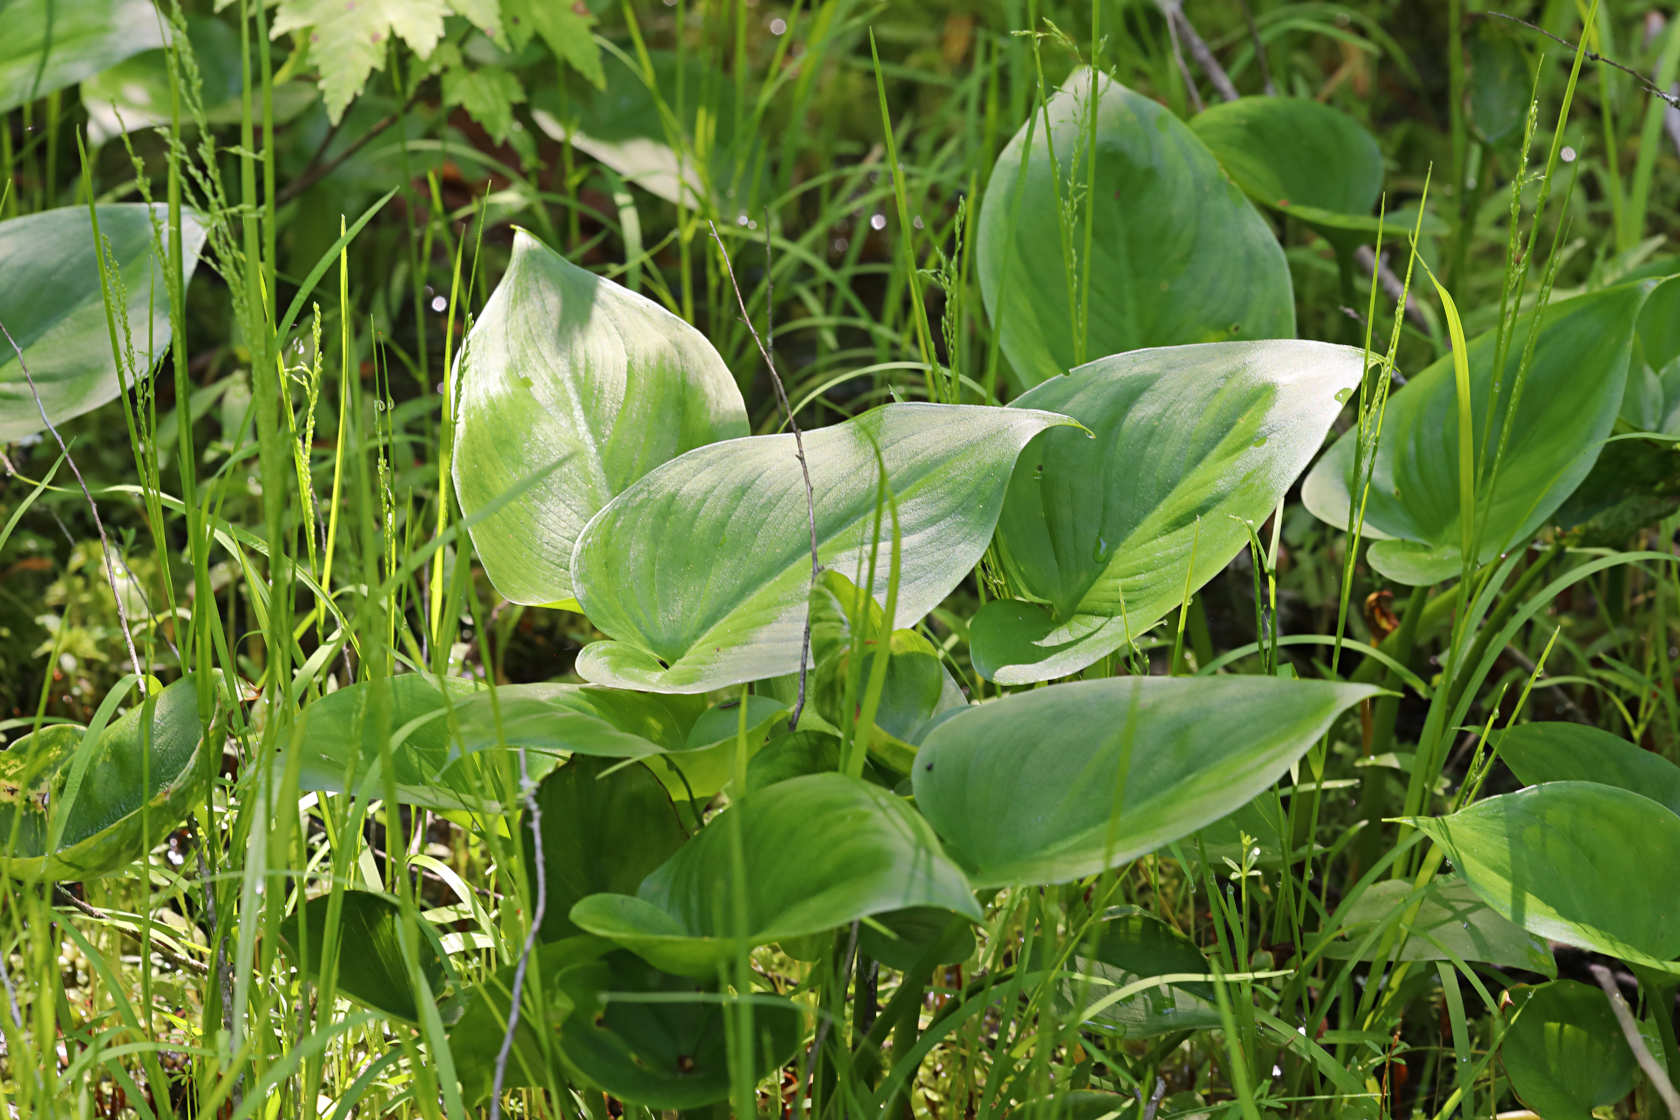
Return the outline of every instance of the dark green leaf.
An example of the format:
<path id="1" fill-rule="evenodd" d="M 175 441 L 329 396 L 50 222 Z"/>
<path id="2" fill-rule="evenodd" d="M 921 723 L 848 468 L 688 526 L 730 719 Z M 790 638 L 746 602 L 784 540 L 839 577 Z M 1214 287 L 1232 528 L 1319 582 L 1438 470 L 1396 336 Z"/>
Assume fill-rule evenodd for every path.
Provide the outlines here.
<path id="1" fill-rule="evenodd" d="M 419 995 L 406 964 L 399 929 L 404 920 L 401 907 L 387 896 L 366 891 L 345 890 L 334 925 L 336 982 L 337 992 L 406 1022 L 418 1022 Z M 333 896 L 323 895 L 303 902 L 298 911 L 287 918 L 283 930 L 286 946 L 299 970 L 319 985 L 327 959 L 327 936 Z M 415 965 L 435 996 L 446 973 L 445 963 L 434 939 L 417 925 L 414 936 L 417 958 Z"/>
<path id="2" fill-rule="evenodd" d="M 988 180 L 977 228 L 978 270 L 985 307 L 1020 388 L 1030 387 L 1089 359 L 1145 347 L 1294 335 L 1293 297 L 1287 262 L 1267 223 L 1222 171 L 1201 140 L 1162 106 L 1087 68 L 1076 71 L 1004 148 Z M 1078 344 L 1076 307 L 1088 312 L 1082 348 Z M 1071 214 L 1072 228 L 1064 232 L 1063 217 Z M 1085 194 L 1088 177 L 1095 193 Z"/>
<path id="3" fill-rule="evenodd" d="M 1526 1105 L 1547 1120 L 1589 1120 L 1593 1109 L 1619 1101 L 1632 1091 L 1636 1064 L 1604 993 L 1596 987 L 1569 980 L 1557 980 L 1518 992 L 1513 1020 L 1499 1051 L 1513 1090 Z"/>
<path id="4" fill-rule="evenodd" d="M 1658 801 L 1680 815 L 1680 767 L 1657 753 L 1643 749 L 1615 735 L 1585 725 L 1556 722 L 1521 723 L 1507 731 L 1498 742 L 1499 755 L 1523 784 L 1532 785 L 1557 781 L 1586 781 L 1619 787 Z"/>
<path id="5" fill-rule="evenodd" d="M 214 776 L 220 740 L 199 718 L 197 680 L 189 676 L 172 684 L 108 724 L 96 742 L 87 744 L 84 728 L 54 724 L 13 742 L 0 758 L 0 872 L 24 880 L 84 880 L 110 874 L 143 857 L 201 803 Z M 79 771 L 79 785 L 67 809 L 61 801 L 69 781 Z M 58 841 L 49 851 L 56 826 Z"/>
<path id="6" fill-rule="evenodd" d="M 688 836 L 662 783 L 643 765 L 578 755 L 545 778 L 535 794 L 541 815 L 542 859 L 547 897 L 540 936 L 548 942 L 579 932 L 568 916 L 573 905 L 585 896 L 599 892 L 633 892 L 644 878 L 680 848 Z M 539 857 L 528 819 L 520 827 L 528 868 L 536 868 Z"/>
<path id="7" fill-rule="evenodd" d="M 1556 303 L 1545 310 L 1536 347 L 1494 486 L 1477 485 L 1478 564 L 1525 544 L 1587 476 L 1615 422 L 1628 375 L 1634 327 L 1650 285 L 1634 283 Z M 1459 488 L 1458 419 L 1454 373 L 1450 354 L 1413 377 L 1388 404 L 1363 517 L 1371 564 L 1393 580 L 1413 585 L 1435 583 L 1458 574 L 1462 567 Z M 1472 421 L 1477 428 L 1475 458 L 1478 474 L 1491 466 L 1534 315 L 1519 318 L 1495 403 L 1494 334 L 1485 334 L 1468 343 Z M 1316 517 L 1339 529 L 1347 526 L 1358 432 L 1349 430 L 1313 468 L 1303 486 L 1303 502 Z"/>

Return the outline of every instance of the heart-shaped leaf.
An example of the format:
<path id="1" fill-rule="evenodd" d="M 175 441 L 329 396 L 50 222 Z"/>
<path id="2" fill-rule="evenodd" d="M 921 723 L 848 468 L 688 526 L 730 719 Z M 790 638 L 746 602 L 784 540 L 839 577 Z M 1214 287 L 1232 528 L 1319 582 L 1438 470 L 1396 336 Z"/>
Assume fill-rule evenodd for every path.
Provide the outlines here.
<path id="1" fill-rule="evenodd" d="M 573 599 L 572 549 L 584 525 L 619 492 L 660 464 L 692 448 L 748 433 L 744 406 L 734 379 L 705 337 L 659 305 L 565 260 L 524 231 L 517 231 L 509 267 L 466 338 L 456 373 L 459 395 L 452 470 L 461 510 L 469 517 L 506 498 L 506 502 L 468 530 L 496 590 L 511 601 L 535 604 L 565 603 Z"/>
<path id="2" fill-rule="evenodd" d="M 1650 284 L 1628 284 L 1553 304 L 1544 311 L 1538 340 L 1494 485 L 1478 484 L 1476 518 L 1480 564 L 1526 542 L 1587 476 L 1616 420 L 1628 375 L 1634 327 Z M 1461 564 L 1457 397 L 1451 355 L 1431 364 L 1395 394 L 1388 406 L 1374 460 L 1363 523 L 1372 566 L 1390 578 L 1409 585 L 1429 584 L 1460 574 Z M 1476 425 L 1475 460 L 1479 474 L 1492 464 L 1523 350 L 1535 320 L 1532 312 L 1518 320 L 1495 404 L 1495 334 L 1482 334 L 1468 345 L 1472 423 Z M 1336 528 L 1347 528 L 1358 433 L 1350 430 L 1313 468 L 1303 486 L 1303 502 L 1315 516 Z"/>
<path id="3" fill-rule="evenodd" d="M 969 883 L 942 850 L 929 825 L 901 799 L 872 784 L 832 773 L 797 778 L 753 792 L 711 823 L 642 883 L 636 894 L 597 894 L 580 901 L 572 910 L 572 920 L 584 930 L 614 940 L 660 968 L 685 975 L 708 975 L 745 948 L 829 930 L 871 914 L 914 907 L 933 907 L 980 919 Z"/>
<path id="4" fill-rule="evenodd" d="M 402 908 L 392 898 L 368 891 L 344 890 L 333 927 L 336 992 L 348 996 L 372 1008 L 411 1023 L 419 1021 L 419 993 L 406 964 L 401 941 Z M 286 921 L 283 930 L 286 945 L 300 972 L 319 982 L 328 957 L 328 921 L 332 917 L 332 895 L 322 895 L 305 901 Z M 415 930 L 416 967 L 434 994 L 438 991 L 447 969 L 435 940 L 422 929 Z"/>
<path id="5" fill-rule="evenodd" d="M 1556 965 L 1547 943 L 1517 926 L 1492 909 L 1460 877 L 1448 876 L 1433 878 L 1418 898 L 1410 881 L 1387 880 L 1370 885 L 1342 915 L 1341 929 L 1346 939 L 1334 942 L 1325 955 L 1338 959 L 1363 954 L 1362 959 L 1372 959 L 1386 944 L 1383 936 L 1416 901 L 1419 907 L 1395 959 L 1406 961 L 1454 959 L 1522 969 L 1555 976 Z M 1367 936 L 1378 930 L 1378 936 L 1365 945 Z"/>
<path id="6" fill-rule="evenodd" d="M 0 754 L 0 872 L 24 880 L 87 880 L 112 873 L 143 857 L 202 802 L 213 776 L 219 741 L 199 719 L 197 680 L 186 676 L 109 723 L 95 743 L 87 743 L 83 727 L 53 724 L 16 741 Z M 72 799 L 65 805 L 67 785 L 78 783 Z"/>
<path id="7" fill-rule="evenodd" d="M 1680 767 L 1657 753 L 1643 749 L 1616 735 L 1585 725 L 1557 722 L 1518 723 L 1499 739 L 1499 755 L 1523 784 L 1532 785 L 1557 781 L 1586 781 L 1619 787 L 1658 801 L 1680 815 Z"/>
<path id="8" fill-rule="evenodd" d="M 793 1001 L 763 992 L 736 997 L 658 972 L 632 959 L 616 964 L 608 981 L 610 988 L 596 994 L 598 1010 L 588 1016 L 574 1016 L 560 1035 L 561 1051 L 583 1076 L 617 1098 L 653 1109 L 692 1109 L 728 1099 L 734 1084 L 732 1054 L 748 1048 L 751 1073 L 755 1081 L 779 1067 L 793 1054 L 801 1036 L 803 1013 Z M 725 1019 L 735 1015 L 738 999 L 750 1004 L 751 1027 L 746 1038 L 731 1038 Z"/>
<path id="9" fill-rule="evenodd" d="M 0 114 L 83 80 L 136 53 L 164 46 L 163 19 L 149 0 L 11 0 L 3 8 L 5 33 L 0 39 Z M 11 260 L 1 249 L 0 259 Z"/>
<path id="10" fill-rule="evenodd" d="M 1266 222 L 1222 171 L 1205 145 L 1164 107 L 1089 69 L 1080 69 L 1027 121 L 1001 152 L 986 188 L 977 228 L 978 270 L 985 307 L 1020 388 L 1030 387 L 1094 357 L 1142 348 L 1234 339 L 1288 337 L 1295 332 L 1291 281 L 1282 250 Z"/>
<path id="11" fill-rule="evenodd" d="M 620 759 L 648 757 L 684 748 L 684 739 L 700 708 L 692 702 L 578 685 L 553 683 L 502 686 L 491 693 L 462 680 L 408 674 L 344 687 L 306 707 L 292 741 L 301 753 L 298 788 L 383 798 L 387 789 L 380 769 L 383 746 L 388 741 L 397 798 L 404 803 L 439 809 L 498 809 L 488 798 L 486 777 L 470 760 L 486 748 L 508 745 L 533 749 L 533 778 L 546 771 L 564 753 Z"/>
<path id="12" fill-rule="evenodd" d="M 541 928 L 542 940 L 553 941 L 579 932 L 568 916 L 574 903 L 597 892 L 631 892 L 689 838 L 662 783 L 643 765 L 577 756 L 544 779 L 535 794 L 541 817 L 541 853 L 537 849 L 528 821 L 521 830 L 529 868 L 537 868 L 539 859 L 544 873 L 545 911 Z"/>
<path id="13" fill-rule="evenodd" d="M 922 744 L 914 775 L 915 802 L 978 887 L 1064 882 L 1119 865 L 1171 842 L 1235 810 L 1267 788 L 1326 731 L 1337 714 L 1377 691 L 1366 686 L 1262 677 L 1120 678 L 1061 684 L 1016 694 L 959 712 L 933 727 Z"/>
<path id="14" fill-rule="evenodd" d="M 113 355 L 89 208 L 72 206 L 0 222 L 0 320 L 22 351 L 22 363 L 10 342 L 0 335 L 0 444 L 44 430 L 41 408 L 54 426 L 113 400 L 123 386 Z M 148 377 L 171 340 L 167 292 L 154 250 L 154 234 L 166 240 L 167 207 L 122 204 L 98 207 L 99 236 L 109 247 L 111 293 L 119 331 L 125 323 L 129 334 L 121 340 L 135 365 L 122 374 L 130 380 Z M 182 211 L 183 285 L 192 277 L 205 236 L 205 227 L 192 212 Z M 141 4 L 149 19 L 155 19 L 148 4 Z M 13 9 L 5 13 L 9 32 Z"/>
<path id="15" fill-rule="evenodd" d="M 1375 138 L 1355 120 L 1335 108 L 1307 98 L 1255 96 L 1214 104 L 1189 121 L 1189 126 L 1248 196 L 1268 207 L 1289 214 L 1327 231 L 1374 232 L 1378 223 L 1372 212 L 1382 187 L 1383 155 Z M 1395 219 L 1390 215 L 1387 227 L 1395 228 Z"/>
<path id="16" fill-rule="evenodd" d="M 1545 783 L 1478 802 L 1449 816 L 1409 821 L 1443 846 L 1461 874 L 1496 911 L 1529 931 L 1550 939 L 1666 969 L 1680 951 L 1680 926 L 1673 922 L 1669 898 L 1651 885 L 1680 882 L 1680 816 L 1643 795 L 1594 782 L 1562 781 Z"/>
<path id="17" fill-rule="evenodd" d="M 1032 601 L 994 600 L 979 611 L 971 633 L 973 660 L 982 674 L 1011 685 L 1074 673 L 1143 633 L 1226 566 L 1309 463 L 1363 372 L 1360 351 L 1322 343 L 1278 340 L 1151 349 L 1103 358 L 1028 391 L 1014 406 L 1047 409 L 1072 416 L 1097 435 L 1094 440 L 1074 431 L 1049 431 L 1026 448 L 1009 487 L 999 523 L 998 549 L 1011 580 Z"/>
<path id="18" fill-rule="evenodd" d="M 1548 1120 L 1590 1120 L 1594 1109 L 1623 1099 L 1633 1088 L 1636 1064 L 1604 992 L 1593 986 L 1570 980 L 1558 980 L 1517 992 L 1515 1016 L 1499 1051 L 1513 1090 L 1530 1109 Z"/>
<path id="19" fill-rule="evenodd" d="M 467 1103 L 483 1102 L 495 1084 L 496 1065 L 510 1021 L 515 977 L 524 964 L 521 1012 L 503 1071 L 503 1088 L 544 1085 L 550 1077 L 559 1082 L 566 1074 L 555 1040 L 578 1007 L 594 1011 L 600 990 L 611 988 L 612 962 L 602 959 L 617 949 L 604 939 L 580 936 L 539 944 L 526 960 L 509 964 L 458 994 L 443 1012 L 449 1028 L 450 1051 Z"/>
<path id="20" fill-rule="evenodd" d="M 616 640 L 587 646 L 576 663 L 579 674 L 597 683 L 664 692 L 702 692 L 737 683 L 798 671 L 811 566 L 807 500 L 792 435 L 750 437 L 699 448 L 655 470 L 620 495 L 583 530 L 572 559 L 578 597 L 593 624 Z M 1016 456 L 1033 436 L 1068 419 L 1040 411 L 959 405 L 891 404 L 833 426 L 805 433 L 821 564 L 851 577 L 866 569 L 872 552 L 878 553 L 875 598 L 886 600 L 892 529 L 889 511 L 878 509 L 879 463 L 884 465 L 903 543 L 893 630 L 908 627 L 940 603 L 980 559 L 990 538 Z"/>

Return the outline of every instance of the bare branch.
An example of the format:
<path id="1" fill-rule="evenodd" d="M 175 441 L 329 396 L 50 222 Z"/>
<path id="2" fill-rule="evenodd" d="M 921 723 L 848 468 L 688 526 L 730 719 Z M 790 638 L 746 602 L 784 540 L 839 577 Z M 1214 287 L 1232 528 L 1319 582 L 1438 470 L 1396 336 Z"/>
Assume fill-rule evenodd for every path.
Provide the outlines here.
<path id="1" fill-rule="evenodd" d="M 1646 1045 L 1633 1015 L 1608 969 L 1600 964 L 1591 964 L 1589 970 L 1606 996 L 1626 1042 L 1673 1120 L 1680 1120 L 1680 1097 L 1665 1071 Z"/>
<path id="2" fill-rule="evenodd" d="M 1176 50 L 1180 39 L 1222 99 L 1226 101 L 1236 100 L 1240 95 L 1228 75 L 1183 12 L 1181 0 L 1157 0 L 1157 7 L 1167 19 Z M 1195 97 L 1192 84 L 1193 99 L 1199 103 L 1195 107 L 1200 110 L 1199 97 Z M 1184 62 L 1179 58 L 1181 68 Z"/>

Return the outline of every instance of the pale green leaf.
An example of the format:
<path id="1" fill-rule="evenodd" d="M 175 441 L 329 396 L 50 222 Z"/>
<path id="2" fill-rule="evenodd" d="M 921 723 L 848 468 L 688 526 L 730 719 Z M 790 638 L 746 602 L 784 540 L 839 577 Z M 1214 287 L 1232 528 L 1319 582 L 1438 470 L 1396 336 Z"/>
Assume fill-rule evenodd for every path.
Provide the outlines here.
<path id="1" fill-rule="evenodd" d="M 1097 435 L 1094 440 L 1072 430 L 1048 432 L 1027 449 L 1010 484 L 999 523 L 998 552 L 1023 600 L 999 599 L 985 605 L 974 620 L 971 640 L 974 664 L 983 675 L 1011 684 L 1049 679 L 1075 672 L 1143 634 L 1228 564 L 1309 463 L 1362 374 L 1360 351 L 1316 342 L 1277 340 L 1157 348 L 1102 358 L 1028 391 L 1014 407 L 1046 409 L 1072 416 Z"/>
<path id="2" fill-rule="evenodd" d="M 510 266 L 466 338 L 456 372 L 458 399 L 453 474 L 457 497 L 469 517 L 512 494 L 512 498 L 469 531 L 495 589 L 513 602 L 547 604 L 573 599 L 572 550 L 584 525 L 616 495 L 652 469 L 687 450 L 748 432 L 744 405 L 733 378 L 706 338 L 660 305 L 568 262 L 524 231 L 517 231 Z"/>
<path id="3" fill-rule="evenodd" d="M 663 465 L 626 490 L 587 525 L 571 557 L 578 598 L 593 624 L 615 640 L 587 646 L 577 662 L 580 675 L 598 683 L 658 691 L 695 692 L 798 671 L 811 570 L 809 513 L 793 435 L 747 437 L 700 448 Z M 884 464 L 903 541 L 893 630 L 909 627 L 940 603 L 969 572 L 987 547 L 1016 457 L 1030 439 L 1048 427 L 1070 423 L 1065 417 L 1040 411 L 921 403 L 885 405 L 844 423 L 804 433 L 814 501 L 820 563 L 861 583 L 872 551 L 878 553 L 874 596 L 886 600 L 891 547 L 891 519 L 878 502 L 878 462 Z"/>

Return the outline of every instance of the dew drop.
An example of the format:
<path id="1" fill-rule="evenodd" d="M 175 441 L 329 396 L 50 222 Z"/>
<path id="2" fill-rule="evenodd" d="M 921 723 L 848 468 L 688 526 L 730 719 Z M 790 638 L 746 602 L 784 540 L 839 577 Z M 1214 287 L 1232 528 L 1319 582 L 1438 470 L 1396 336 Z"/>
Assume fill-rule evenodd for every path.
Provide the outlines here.
<path id="1" fill-rule="evenodd" d="M 869 222 L 872 229 L 876 231 L 884 230 L 887 222 L 886 216 L 881 213 L 875 213 L 870 217 Z"/>
<path id="2" fill-rule="evenodd" d="M 1337 391 L 1335 395 L 1335 400 L 1339 403 L 1345 403 L 1351 397 L 1352 393 L 1351 387 L 1347 387 Z"/>

